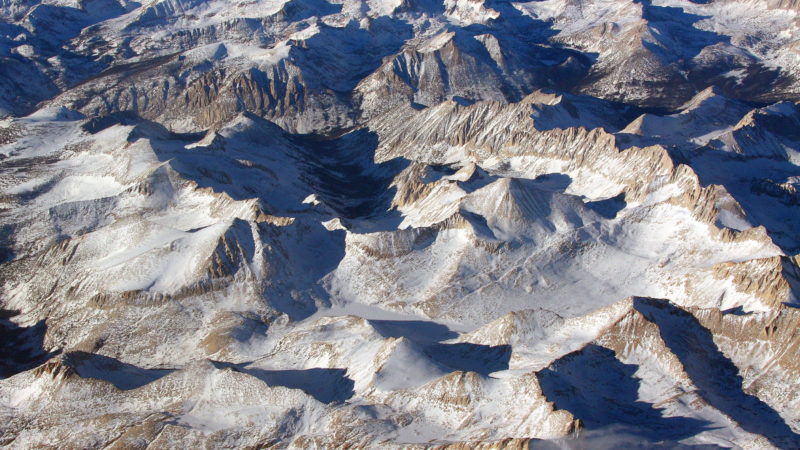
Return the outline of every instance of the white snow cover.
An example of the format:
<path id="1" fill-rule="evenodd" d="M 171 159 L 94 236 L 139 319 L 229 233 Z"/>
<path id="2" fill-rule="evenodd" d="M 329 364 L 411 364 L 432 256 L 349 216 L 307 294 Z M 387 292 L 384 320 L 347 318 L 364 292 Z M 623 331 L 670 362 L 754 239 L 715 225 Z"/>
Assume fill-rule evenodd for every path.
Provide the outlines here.
<path id="1" fill-rule="evenodd" d="M 11 1 L 0 2 L 0 306 L 0 445 L 15 448 L 185 447 L 422 448 L 429 446 L 603 448 L 712 445 L 727 448 L 796 448 L 800 443 L 800 258 L 800 132 L 797 3 L 777 0 L 531 1 L 446 0 L 344 1 Z"/>

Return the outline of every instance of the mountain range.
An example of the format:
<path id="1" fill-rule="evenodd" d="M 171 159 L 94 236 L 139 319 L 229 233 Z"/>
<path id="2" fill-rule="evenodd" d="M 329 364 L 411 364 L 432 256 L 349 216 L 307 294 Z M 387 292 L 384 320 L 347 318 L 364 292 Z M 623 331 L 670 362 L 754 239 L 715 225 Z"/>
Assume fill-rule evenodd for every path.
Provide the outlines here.
<path id="1" fill-rule="evenodd" d="M 800 448 L 800 1 L 789 0 L 0 0 L 0 446 L 11 448 L 696 448 Z"/>

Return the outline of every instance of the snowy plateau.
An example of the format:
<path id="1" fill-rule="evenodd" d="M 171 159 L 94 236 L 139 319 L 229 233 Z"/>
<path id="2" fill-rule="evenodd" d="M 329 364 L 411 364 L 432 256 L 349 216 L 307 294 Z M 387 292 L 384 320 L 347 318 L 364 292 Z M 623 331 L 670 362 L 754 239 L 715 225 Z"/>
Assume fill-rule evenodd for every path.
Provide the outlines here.
<path id="1" fill-rule="evenodd" d="M 0 0 L 0 448 L 283 448 L 454 449 L 800 448 L 800 0 Z"/>

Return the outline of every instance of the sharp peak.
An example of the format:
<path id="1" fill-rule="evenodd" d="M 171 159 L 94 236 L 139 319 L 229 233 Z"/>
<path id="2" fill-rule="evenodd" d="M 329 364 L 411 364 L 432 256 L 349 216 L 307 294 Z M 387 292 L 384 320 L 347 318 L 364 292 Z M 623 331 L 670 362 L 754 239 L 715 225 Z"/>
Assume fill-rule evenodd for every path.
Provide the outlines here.
<path id="1" fill-rule="evenodd" d="M 682 111 L 689 111 L 698 108 L 711 99 L 717 99 L 727 103 L 738 103 L 737 101 L 728 97 L 723 93 L 722 89 L 717 86 L 709 86 L 696 94 L 687 102 L 679 107 L 678 109 Z"/>

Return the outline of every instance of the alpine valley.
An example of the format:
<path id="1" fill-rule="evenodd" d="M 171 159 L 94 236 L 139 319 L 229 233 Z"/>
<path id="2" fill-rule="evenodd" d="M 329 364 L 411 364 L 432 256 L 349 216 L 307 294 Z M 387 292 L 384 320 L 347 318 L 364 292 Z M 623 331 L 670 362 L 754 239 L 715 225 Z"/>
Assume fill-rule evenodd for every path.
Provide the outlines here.
<path id="1" fill-rule="evenodd" d="M 0 446 L 11 448 L 449 448 L 615 449 L 619 448 L 800 449 L 800 0 L 0 0 Z"/>

